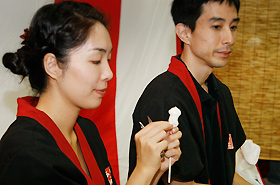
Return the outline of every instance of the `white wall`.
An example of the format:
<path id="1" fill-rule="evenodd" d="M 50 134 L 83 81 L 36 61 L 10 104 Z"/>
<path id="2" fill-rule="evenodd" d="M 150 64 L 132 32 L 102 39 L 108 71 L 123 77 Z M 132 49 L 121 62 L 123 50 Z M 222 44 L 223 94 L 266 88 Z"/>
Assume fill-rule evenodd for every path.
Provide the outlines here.
<path id="1" fill-rule="evenodd" d="M 1 138 L 8 127 L 16 117 L 16 113 L 17 105 L 16 101 L 17 97 L 24 96 L 32 93 L 31 92 L 27 79 L 19 85 L 21 78 L 15 75 L 9 71 L 3 66 L 2 62 L 2 58 L 5 52 L 14 52 L 21 46 L 20 44 L 22 40 L 19 36 L 24 33 L 24 29 L 28 27 L 32 17 L 38 8 L 48 3 L 54 2 L 54 0 L 0 0 L 0 22 L 1 26 L 0 31 L 0 54 L 1 58 L 0 69 L 0 82 L 1 86 L 0 91 L 0 116 L 1 120 L 0 125 L 0 136 Z"/>
<path id="2" fill-rule="evenodd" d="M 122 0 L 120 32 L 119 41 L 117 60 L 117 81 L 116 104 L 116 124 L 119 162 L 120 178 L 121 184 L 125 184 L 127 177 L 129 146 L 132 127 L 132 113 L 139 98 L 147 84 L 156 76 L 164 71 L 166 71 L 172 55 L 176 55 L 176 40 L 173 21 L 170 12 L 172 0 Z"/>

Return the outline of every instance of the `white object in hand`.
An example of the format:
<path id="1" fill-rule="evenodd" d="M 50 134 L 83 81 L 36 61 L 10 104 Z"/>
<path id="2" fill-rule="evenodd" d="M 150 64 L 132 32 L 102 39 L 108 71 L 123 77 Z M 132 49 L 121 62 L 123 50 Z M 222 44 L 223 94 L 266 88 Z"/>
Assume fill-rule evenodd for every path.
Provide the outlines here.
<path id="1" fill-rule="evenodd" d="M 173 125 L 173 127 L 177 127 L 179 124 L 178 119 L 181 114 L 181 113 L 180 109 L 175 106 L 175 107 L 172 108 L 168 111 L 170 115 L 168 122 L 169 120 L 169 123 Z M 168 183 L 172 182 L 171 181 L 171 156 L 169 159 L 169 164 L 168 179 Z"/>
<path id="2" fill-rule="evenodd" d="M 171 124 L 175 127 L 177 127 L 179 124 L 178 119 L 181 114 L 181 113 L 180 109 L 175 106 L 175 107 L 172 108 L 168 111 L 170 115 L 169 120 L 168 120 L 170 124 Z"/>

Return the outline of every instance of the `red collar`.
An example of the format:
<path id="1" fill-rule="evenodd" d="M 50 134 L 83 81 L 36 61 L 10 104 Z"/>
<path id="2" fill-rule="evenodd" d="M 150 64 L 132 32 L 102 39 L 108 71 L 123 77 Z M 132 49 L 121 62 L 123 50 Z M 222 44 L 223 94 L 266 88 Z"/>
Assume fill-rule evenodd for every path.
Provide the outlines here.
<path id="1" fill-rule="evenodd" d="M 174 74 L 179 77 L 181 81 L 182 81 L 190 93 L 195 103 L 201 120 L 203 133 L 204 135 L 204 129 L 202 112 L 201 103 L 197 90 L 193 81 L 190 73 L 188 70 L 186 65 L 175 56 L 174 55 L 171 59 L 171 63 L 169 65 L 168 71 Z M 204 138 L 205 140 L 205 135 Z"/>
<path id="2" fill-rule="evenodd" d="M 49 116 L 45 113 L 35 108 L 38 102 L 38 98 L 29 96 L 22 98 L 18 98 L 18 111 L 17 116 L 22 116 L 29 117 L 36 120 L 38 122 L 45 128 L 48 130 L 55 140 L 60 149 L 76 166 L 83 174 L 87 180 L 89 185 L 94 185 L 105 184 L 104 179 L 100 171 L 93 154 L 83 133 L 80 127 L 77 123 L 74 125 L 74 129 L 77 135 L 81 148 L 84 158 L 88 167 L 89 172 L 94 179 L 94 181 L 84 172 L 76 155 L 72 148 L 62 133 L 57 126 Z"/>
<path id="3" fill-rule="evenodd" d="M 190 93 L 196 105 L 201 121 L 202 128 L 204 139 L 204 143 L 205 141 L 205 136 L 203 120 L 201 104 L 200 98 L 190 73 L 186 65 L 175 56 L 174 55 L 171 59 L 171 63 L 169 65 L 168 71 L 174 74 L 180 78 L 180 79 L 184 84 Z M 217 102 L 217 111 L 219 124 L 220 128 L 220 133 L 222 139 L 221 123 L 219 107 L 219 105 Z M 208 180 L 208 184 L 210 184 L 210 177 Z"/>
<path id="4" fill-rule="evenodd" d="M 180 78 L 180 79 L 184 84 L 190 93 L 196 105 L 201 121 L 203 134 L 204 135 L 204 139 L 205 141 L 205 137 L 203 119 L 202 110 L 200 98 L 190 73 L 185 64 L 176 57 L 178 56 L 172 56 L 171 61 L 171 62 L 169 65 L 168 71 L 174 74 Z M 220 127 L 220 134 L 222 138 L 221 124 L 220 113 L 219 109 L 219 105 L 217 102 L 217 109 L 218 119 Z"/>

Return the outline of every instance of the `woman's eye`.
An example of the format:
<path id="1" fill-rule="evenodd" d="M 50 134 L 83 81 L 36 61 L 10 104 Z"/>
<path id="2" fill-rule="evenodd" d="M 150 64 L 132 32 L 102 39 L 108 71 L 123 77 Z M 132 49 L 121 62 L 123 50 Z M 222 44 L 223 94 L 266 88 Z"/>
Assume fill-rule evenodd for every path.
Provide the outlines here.
<path id="1" fill-rule="evenodd" d="M 92 61 L 93 64 L 97 64 L 101 63 L 101 61 Z"/>

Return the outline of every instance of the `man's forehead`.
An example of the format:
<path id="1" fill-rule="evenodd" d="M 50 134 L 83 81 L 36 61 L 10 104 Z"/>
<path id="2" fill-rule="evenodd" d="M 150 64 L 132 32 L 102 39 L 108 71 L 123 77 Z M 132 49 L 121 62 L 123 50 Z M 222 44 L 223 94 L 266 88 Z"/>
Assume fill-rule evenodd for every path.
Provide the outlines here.
<path id="1" fill-rule="evenodd" d="M 221 3 L 218 1 L 210 1 L 208 2 L 203 4 L 202 9 L 202 11 L 200 17 L 203 16 L 207 16 L 209 20 L 216 20 L 221 19 L 219 20 L 225 19 L 225 16 L 229 16 L 231 12 L 232 16 L 232 19 L 240 21 L 239 20 L 237 13 L 237 10 L 233 3 L 231 5 L 226 1 L 225 1 L 222 3 Z M 229 10 L 231 11 L 226 11 Z"/>

